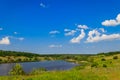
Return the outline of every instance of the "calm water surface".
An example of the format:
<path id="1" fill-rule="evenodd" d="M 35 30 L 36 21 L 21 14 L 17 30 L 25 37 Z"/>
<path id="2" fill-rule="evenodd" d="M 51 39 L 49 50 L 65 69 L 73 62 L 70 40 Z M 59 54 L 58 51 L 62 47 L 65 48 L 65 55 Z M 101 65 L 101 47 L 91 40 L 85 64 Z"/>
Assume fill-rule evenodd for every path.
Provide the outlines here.
<path id="1" fill-rule="evenodd" d="M 41 68 L 39 67 L 45 68 L 49 71 L 54 70 L 68 70 L 77 65 L 77 64 L 72 63 L 60 60 L 55 60 L 57 61 L 48 61 L 34 62 L 28 62 L 20 63 L 22 66 L 25 72 L 27 73 L 31 72 L 34 68 Z M 8 75 L 8 72 L 12 69 L 15 64 L 16 63 L 8 63 L 4 64 L 0 64 L 0 75 Z"/>

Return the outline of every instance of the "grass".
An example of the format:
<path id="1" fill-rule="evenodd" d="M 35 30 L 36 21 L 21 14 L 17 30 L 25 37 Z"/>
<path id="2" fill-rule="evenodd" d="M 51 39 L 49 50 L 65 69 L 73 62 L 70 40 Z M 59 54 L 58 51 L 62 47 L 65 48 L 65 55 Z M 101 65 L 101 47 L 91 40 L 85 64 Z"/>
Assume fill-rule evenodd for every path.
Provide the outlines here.
<path id="1" fill-rule="evenodd" d="M 107 56 L 103 54 L 99 55 L 94 55 L 90 56 L 86 59 L 82 60 L 69 59 L 67 60 L 74 61 L 77 63 L 83 64 L 83 66 L 79 66 L 72 68 L 74 69 L 63 71 L 44 71 L 39 74 L 31 75 L 32 74 L 26 75 L 24 75 L 20 76 L 22 75 L 10 76 L 2 76 L 1 75 L 0 80 L 120 80 L 120 54 L 116 54 L 112 55 L 114 54 L 108 56 L 107 54 Z M 92 67 L 90 66 L 94 63 L 97 63 L 97 65 Z M 117 56 L 117 59 L 114 59 L 114 56 Z"/>
<path id="2" fill-rule="evenodd" d="M 47 72 L 37 75 L 22 76 L 14 76 L 0 77 L 0 80 L 4 80 L 2 79 L 7 80 L 104 80 L 108 79 L 104 76 L 100 76 L 96 74 L 94 74 L 94 72 L 88 70 L 88 71 L 81 70 L 79 71 L 74 70 L 70 71 L 59 71 Z M 84 71 L 84 75 L 83 73 Z"/>

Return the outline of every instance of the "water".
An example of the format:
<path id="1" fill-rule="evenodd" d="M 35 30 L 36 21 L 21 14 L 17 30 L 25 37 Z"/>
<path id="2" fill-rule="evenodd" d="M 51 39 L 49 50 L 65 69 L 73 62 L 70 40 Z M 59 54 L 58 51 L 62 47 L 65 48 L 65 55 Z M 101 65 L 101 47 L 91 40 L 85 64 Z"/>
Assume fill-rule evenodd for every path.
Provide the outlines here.
<path id="1" fill-rule="evenodd" d="M 24 71 L 27 73 L 31 72 L 34 68 L 44 68 L 48 70 L 48 71 L 55 70 L 68 70 L 77 65 L 77 64 L 72 63 L 60 60 L 57 60 L 53 61 L 46 61 L 34 62 L 30 62 L 18 63 L 22 65 Z M 15 64 L 16 63 L 8 63 L 4 64 L 0 64 L 0 75 L 8 75 L 8 72 L 12 69 Z"/>

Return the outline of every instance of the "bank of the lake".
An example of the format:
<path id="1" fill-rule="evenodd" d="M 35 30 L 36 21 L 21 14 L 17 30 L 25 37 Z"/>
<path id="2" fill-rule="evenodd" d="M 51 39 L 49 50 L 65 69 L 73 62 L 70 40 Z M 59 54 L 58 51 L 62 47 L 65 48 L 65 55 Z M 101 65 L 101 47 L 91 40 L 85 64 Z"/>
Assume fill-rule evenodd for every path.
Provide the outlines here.
<path id="1" fill-rule="evenodd" d="M 79 63 L 79 61 L 87 61 L 87 59 L 90 58 L 88 57 L 96 54 L 44 54 L 46 55 L 40 54 L 30 53 L 26 52 L 22 52 L 10 51 L 6 51 L 0 50 L 0 63 L 14 63 L 18 62 L 16 63 L 23 62 L 34 62 L 38 61 L 53 60 L 63 60 L 76 63 Z"/>

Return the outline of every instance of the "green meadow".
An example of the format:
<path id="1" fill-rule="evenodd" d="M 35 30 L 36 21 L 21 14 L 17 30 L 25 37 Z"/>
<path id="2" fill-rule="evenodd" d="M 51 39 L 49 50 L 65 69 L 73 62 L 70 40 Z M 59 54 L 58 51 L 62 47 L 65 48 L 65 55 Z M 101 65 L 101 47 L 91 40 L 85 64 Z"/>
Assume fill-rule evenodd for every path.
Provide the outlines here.
<path id="1" fill-rule="evenodd" d="M 91 55 L 77 55 L 79 54 L 73 55 L 38 55 L 34 57 L 38 57 L 40 58 L 41 56 L 42 60 L 48 59 L 46 60 L 64 60 L 72 62 L 79 64 L 80 64 L 80 65 L 73 68 L 69 70 L 59 71 L 55 70 L 57 71 L 52 71 L 40 70 L 42 69 L 37 70 L 37 69 L 32 72 L 29 74 L 16 74 L 8 76 L 0 76 L 0 80 L 120 80 L 120 52 L 111 52 L 107 53 L 102 53 Z"/>

